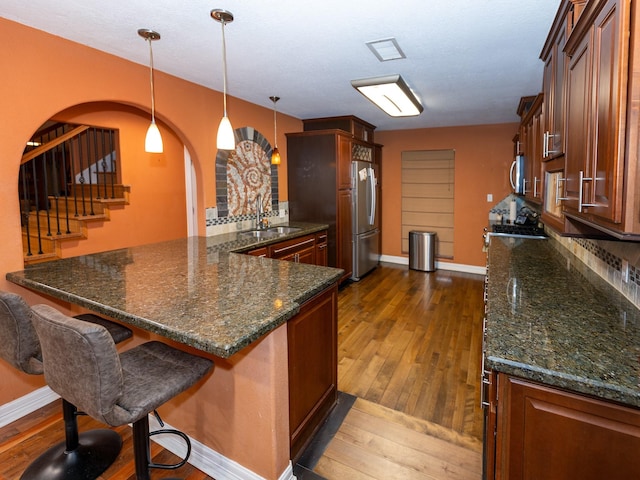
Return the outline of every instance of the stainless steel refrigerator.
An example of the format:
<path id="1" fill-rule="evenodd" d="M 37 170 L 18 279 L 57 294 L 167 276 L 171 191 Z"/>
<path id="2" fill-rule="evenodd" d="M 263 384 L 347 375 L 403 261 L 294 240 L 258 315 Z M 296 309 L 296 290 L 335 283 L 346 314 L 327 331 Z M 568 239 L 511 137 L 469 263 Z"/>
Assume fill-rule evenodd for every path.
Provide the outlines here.
<path id="1" fill-rule="evenodd" d="M 353 230 L 353 268 L 352 279 L 358 281 L 363 276 L 378 265 L 380 257 L 380 230 L 378 210 L 380 206 L 378 202 L 380 190 L 378 179 L 378 166 L 370 162 L 358 161 L 352 161 L 353 204 L 352 208 Z"/>

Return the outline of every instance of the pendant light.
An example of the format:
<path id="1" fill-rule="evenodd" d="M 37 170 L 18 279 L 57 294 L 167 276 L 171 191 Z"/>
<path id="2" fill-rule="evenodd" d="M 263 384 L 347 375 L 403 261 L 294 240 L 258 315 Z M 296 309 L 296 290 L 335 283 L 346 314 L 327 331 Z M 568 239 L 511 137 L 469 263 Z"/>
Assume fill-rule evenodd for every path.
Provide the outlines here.
<path id="1" fill-rule="evenodd" d="M 155 122 L 155 106 L 154 83 L 154 71 L 153 62 L 152 41 L 158 40 L 161 38 L 159 33 L 149 29 L 139 29 L 138 34 L 143 38 L 148 41 L 149 45 L 150 59 L 150 76 L 151 98 L 151 112 L 152 114 L 151 123 L 147 131 L 145 142 L 145 151 L 151 153 L 163 153 L 163 141 L 159 130 Z"/>
<path id="2" fill-rule="evenodd" d="M 276 96 L 268 97 L 272 100 L 274 107 L 274 147 L 272 151 L 271 164 L 274 165 L 280 165 L 281 159 L 279 151 L 277 145 L 277 130 L 276 107 L 276 102 L 281 98 Z"/>
<path id="3" fill-rule="evenodd" d="M 223 117 L 218 128 L 217 137 L 217 148 L 221 150 L 235 150 L 235 138 L 233 129 L 227 115 L 226 96 L 227 72 L 226 52 L 225 31 L 225 24 L 232 22 L 234 18 L 232 13 L 222 9 L 214 9 L 209 13 L 213 19 L 221 23 L 222 27 L 222 46 L 223 68 Z"/>

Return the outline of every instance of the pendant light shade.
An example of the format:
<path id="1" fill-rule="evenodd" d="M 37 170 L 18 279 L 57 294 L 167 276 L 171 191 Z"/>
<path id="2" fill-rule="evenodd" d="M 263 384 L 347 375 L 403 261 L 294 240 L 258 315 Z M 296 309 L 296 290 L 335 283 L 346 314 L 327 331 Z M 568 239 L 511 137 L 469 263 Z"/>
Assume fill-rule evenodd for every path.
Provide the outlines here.
<path id="1" fill-rule="evenodd" d="M 149 153 L 163 153 L 163 143 L 161 135 L 159 130 L 153 118 L 152 121 L 147 131 L 145 142 L 145 151 Z"/>
<path id="2" fill-rule="evenodd" d="M 228 117 L 226 115 L 222 117 L 219 125 L 217 133 L 217 148 L 221 150 L 235 150 L 236 147 L 235 142 L 235 138 L 233 128 Z"/>
<path id="3" fill-rule="evenodd" d="M 223 68 L 223 117 L 218 128 L 217 137 L 217 148 L 221 150 L 235 150 L 235 139 L 234 132 L 227 114 L 227 101 L 226 97 L 227 73 L 226 50 L 225 31 L 225 24 L 232 22 L 234 18 L 232 13 L 222 9 L 214 9 L 209 13 L 213 19 L 221 23 L 222 27 L 222 46 Z"/>
<path id="4" fill-rule="evenodd" d="M 161 135 L 155 121 L 155 105 L 154 82 L 153 54 L 152 49 L 152 41 L 158 40 L 161 38 L 159 33 L 148 29 L 139 29 L 138 34 L 148 42 L 150 55 L 150 76 L 151 98 L 151 112 L 152 114 L 151 123 L 147 131 L 145 142 L 145 151 L 149 153 L 163 153 L 163 143 Z"/>
<path id="5" fill-rule="evenodd" d="M 280 165 L 281 159 L 279 151 L 277 145 L 277 127 L 276 106 L 276 102 L 281 98 L 275 96 L 268 97 L 272 100 L 274 107 L 274 147 L 272 151 L 271 162 L 272 165 Z"/>

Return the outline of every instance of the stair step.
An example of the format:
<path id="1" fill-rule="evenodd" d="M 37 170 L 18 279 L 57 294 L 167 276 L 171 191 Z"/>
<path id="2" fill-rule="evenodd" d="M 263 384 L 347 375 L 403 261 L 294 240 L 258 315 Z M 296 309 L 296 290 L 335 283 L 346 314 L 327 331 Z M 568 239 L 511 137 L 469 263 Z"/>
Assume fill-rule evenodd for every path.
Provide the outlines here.
<path id="1" fill-rule="evenodd" d="M 129 185 L 116 184 L 112 186 L 108 183 L 105 188 L 104 184 L 76 184 L 70 184 L 70 192 L 76 192 L 77 195 L 81 195 L 83 191 L 86 196 L 92 195 L 91 196 L 105 200 L 121 199 L 128 203 L 130 189 Z"/>

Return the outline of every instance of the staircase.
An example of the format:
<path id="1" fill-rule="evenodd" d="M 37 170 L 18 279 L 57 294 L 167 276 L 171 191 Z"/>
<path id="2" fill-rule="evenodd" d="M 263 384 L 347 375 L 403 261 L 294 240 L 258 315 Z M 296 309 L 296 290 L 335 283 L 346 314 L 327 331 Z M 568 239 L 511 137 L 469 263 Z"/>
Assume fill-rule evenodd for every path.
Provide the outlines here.
<path id="1" fill-rule="evenodd" d="M 24 261 L 26 265 L 62 258 L 62 242 L 88 239 L 88 223 L 102 222 L 110 221 L 110 208 L 129 205 L 130 187 L 118 183 L 119 173 L 116 169 L 117 132 L 93 127 L 64 124 L 54 124 L 42 130 L 32 138 L 24 154 L 20 172 L 19 189 Z"/>

